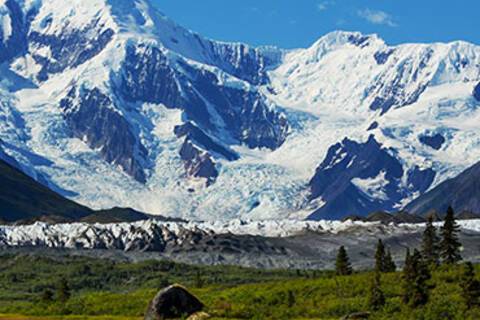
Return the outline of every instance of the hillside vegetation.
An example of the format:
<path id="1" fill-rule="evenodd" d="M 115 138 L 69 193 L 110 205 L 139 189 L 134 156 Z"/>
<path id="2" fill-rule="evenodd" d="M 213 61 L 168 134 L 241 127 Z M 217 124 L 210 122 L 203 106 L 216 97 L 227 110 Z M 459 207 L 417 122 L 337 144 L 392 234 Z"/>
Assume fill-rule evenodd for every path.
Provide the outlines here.
<path id="1" fill-rule="evenodd" d="M 151 261 L 139 263 L 126 263 L 79 257 L 48 258 L 44 257 L 7 255 L 0 257 L 0 314 L 38 316 L 54 320 L 64 315 L 68 318 L 93 319 L 141 319 L 149 301 L 158 289 L 174 282 L 185 284 L 206 304 L 211 315 L 219 319 L 338 319 L 349 313 L 368 310 L 368 298 L 373 272 L 362 272 L 347 276 L 334 276 L 334 272 L 294 271 L 267 271 L 228 267 L 197 267 L 167 262 Z M 462 299 L 459 283 L 462 275 L 463 265 L 443 266 L 434 271 L 429 282 L 432 288 L 429 302 L 423 307 L 412 309 L 402 304 L 402 272 L 382 273 L 382 286 L 386 299 L 386 305 L 371 315 L 371 319 L 480 319 L 480 308 L 474 307 L 468 310 Z M 60 301 L 62 279 L 66 279 L 68 296 L 64 301 Z"/>

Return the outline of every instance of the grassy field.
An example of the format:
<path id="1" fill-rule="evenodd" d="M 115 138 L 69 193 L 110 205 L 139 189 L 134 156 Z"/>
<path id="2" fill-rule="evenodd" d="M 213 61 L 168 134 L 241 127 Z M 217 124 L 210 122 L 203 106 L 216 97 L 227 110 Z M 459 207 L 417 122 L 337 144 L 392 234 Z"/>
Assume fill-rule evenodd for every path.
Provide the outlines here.
<path id="1" fill-rule="evenodd" d="M 197 267 L 164 262 L 153 261 L 134 264 L 84 258 L 74 258 L 52 259 L 27 256 L 2 256 L 0 260 L 0 314 L 11 316 L 0 316 L 3 319 L 141 319 L 149 301 L 161 287 L 173 282 L 187 285 L 206 305 L 209 313 L 216 319 L 338 319 L 349 313 L 368 310 L 367 301 L 372 274 L 365 272 L 343 277 L 336 277 L 330 272 L 265 271 L 231 267 Z M 371 319 L 480 319 L 480 308 L 467 309 L 461 298 L 461 289 L 458 284 L 461 272 L 461 266 L 450 268 L 441 268 L 434 272 L 430 281 L 432 289 L 429 303 L 422 308 L 411 309 L 401 304 L 402 286 L 401 272 L 382 275 L 382 286 L 387 299 L 386 307 L 372 314 Z M 72 295 L 66 303 L 41 300 L 46 289 L 54 291 L 60 278 L 67 279 Z"/>
<path id="2" fill-rule="evenodd" d="M 33 316 L 11 315 L 6 314 L 2 315 L 0 313 L 0 320 L 140 320 L 144 317 L 132 317 L 110 316 Z"/>

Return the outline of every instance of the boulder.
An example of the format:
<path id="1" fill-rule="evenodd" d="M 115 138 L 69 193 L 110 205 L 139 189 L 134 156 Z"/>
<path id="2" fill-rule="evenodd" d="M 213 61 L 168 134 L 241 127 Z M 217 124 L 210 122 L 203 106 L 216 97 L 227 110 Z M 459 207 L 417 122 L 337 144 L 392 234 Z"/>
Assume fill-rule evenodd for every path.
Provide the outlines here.
<path id="1" fill-rule="evenodd" d="M 172 319 L 190 316 L 203 310 L 204 304 L 184 287 L 176 284 L 161 290 L 153 299 L 150 303 L 144 318 L 146 320 L 155 320 Z"/>

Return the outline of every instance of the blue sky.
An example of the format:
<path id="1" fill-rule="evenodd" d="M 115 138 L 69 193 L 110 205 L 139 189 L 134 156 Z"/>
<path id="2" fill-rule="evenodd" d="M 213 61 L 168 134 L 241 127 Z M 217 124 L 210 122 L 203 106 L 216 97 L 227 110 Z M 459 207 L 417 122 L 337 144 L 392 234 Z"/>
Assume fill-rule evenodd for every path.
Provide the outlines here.
<path id="1" fill-rule="evenodd" d="M 390 44 L 409 42 L 428 42 L 462 40 L 480 44 L 480 0 L 152 0 L 160 10 L 180 24 L 213 39 L 229 41 L 240 41 L 255 45 L 275 45 L 286 48 L 307 47 L 324 34 L 334 30 L 360 31 L 364 33 L 377 33 Z"/>

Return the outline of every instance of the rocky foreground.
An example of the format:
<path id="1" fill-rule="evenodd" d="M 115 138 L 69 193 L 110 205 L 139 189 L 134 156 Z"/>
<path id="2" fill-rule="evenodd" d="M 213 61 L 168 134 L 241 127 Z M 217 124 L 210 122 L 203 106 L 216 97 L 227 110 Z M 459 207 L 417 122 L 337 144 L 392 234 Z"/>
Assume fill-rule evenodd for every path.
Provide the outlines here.
<path id="1" fill-rule="evenodd" d="M 0 226 L 0 249 L 5 252 L 29 250 L 29 252 L 82 254 L 131 260 L 160 259 L 166 258 L 181 262 L 212 265 L 219 264 L 232 264 L 251 267 L 270 268 L 332 268 L 338 247 L 342 245 L 347 248 L 355 268 L 367 268 L 372 265 L 376 240 L 382 238 L 390 248 L 395 260 L 399 263 L 403 260 L 406 247 L 418 247 L 425 224 L 404 224 L 351 221 L 342 222 L 322 221 L 317 222 L 305 221 L 277 221 L 251 222 L 238 220 L 225 223 L 199 223 L 165 222 L 149 220 L 133 223 L 109 224 L 96 224 L 92 225 L 83 223 L 50 225 L 45 223 L 38 223 L 26 226 Z M 480 261 L 480 250 L 477 245 L 480 240 L 480 220 L 458 221 L 461 228 L 460 238 L 464 246 L 463 257 L 476 262 Z"/>

